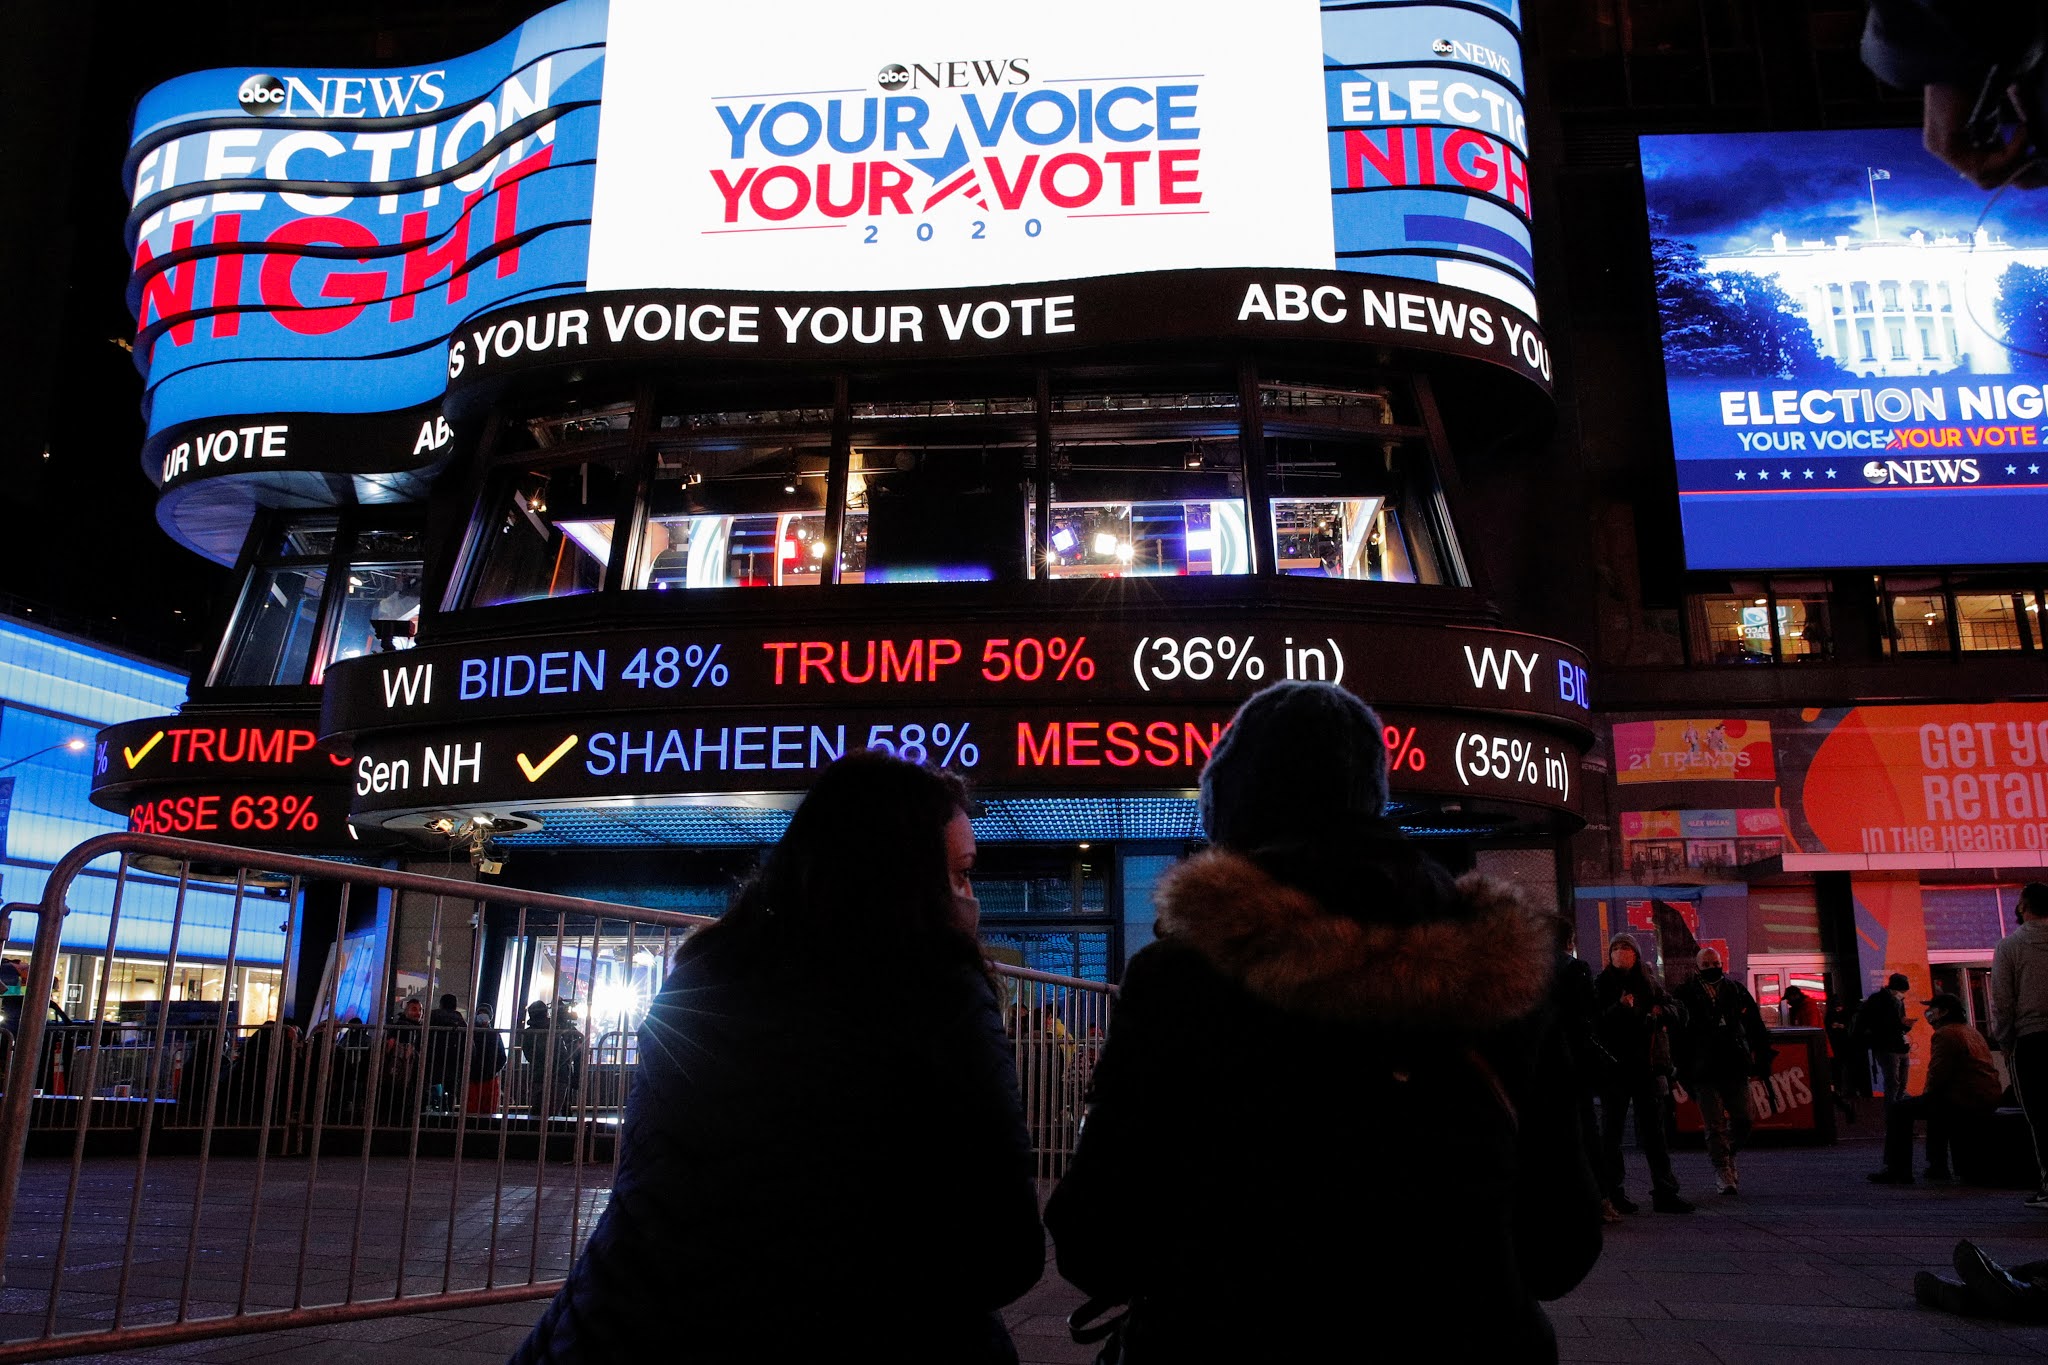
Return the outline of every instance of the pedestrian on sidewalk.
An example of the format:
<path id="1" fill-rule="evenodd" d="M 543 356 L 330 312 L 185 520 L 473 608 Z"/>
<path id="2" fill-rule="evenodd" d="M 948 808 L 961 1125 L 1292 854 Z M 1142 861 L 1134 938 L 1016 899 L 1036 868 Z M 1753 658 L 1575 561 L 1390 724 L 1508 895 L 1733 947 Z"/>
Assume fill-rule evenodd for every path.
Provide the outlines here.
<path id="1" fill-rule="evenodd" d="M 1593 968 L 1576 953 L 1576 926 L 1568 915 L 1552 914 L 1556 945 L 1549 1007 L 1559 1032 L 1558 1044 L 1566 1061 L 1566 1075 L 1589 1171 L 1597 1176 L 1602 1167 L 1602 1150 L 1595 1101 L 1604 1067 L 1613 1063 L 1596 1037 L 1599 1008 Z M 1603 1197 L 1603 1220 L 1620 1221 L 1620 1213 Z"/>
<path id="2" fill-rule="evenodd" d="M 1874 1183 L 1913 1184 L 1912 1149 L 1915 1122 L 1924 1119 L 1927 1125 L 1927 1178 L 1943 1180 L 1951 1179 L 1950 1154 L 1954 1139 L 1985 1123 L 1996 1109 L 2003 1089 L 1985 1039 L 1967 1020 L 1963 1000 L 1951 993 L 1940 993 L 1925 1001 L 1926 1016 L 1932 1028 L 1931 1058 L 1922 1095 L 1903 1098 L 1888 1110 L 1883 1169 L 1867 1177 Z"/>
<path id="3" fill-rule="evenodd" d="M 509 1059 L 506 1043 L 494 1024 L 494 1003 L 480 1002 L 473 1013 L 465 1105 L 466 1112 L 472 1117 L 493 1117 L 498 1115 L 501 1095 L 501 1075 Z"/>
<path id="4" fill-rule="evenodd" d="M 1695 1099 L 1703 1119 L 1709 1156 L 1716 1172 L 1717 1192 L 1726 1197 L 1740 1193 L 1736 1155 L 1752 1131 L 1751 1078 L 1768 1077 L 1775 1054 L 1755 1000 L 1740 983 L 1726 976 L 1719 951 L 1706 947 L 1697 954 L 1697 973 L 1674 992 L 1683 1013 L 1679 1066 L 1681 1079 Z"/>
<path id="5" fill-rule="evenodd" d="M 462 1092 L 462 1061 L 463 1039 L 467 1024 L 458 1007 L 457 997 L 451 993 L 444 993 L 427 1019 L 428 1039 L 426 1049 L 427 1108 L 429 1112 L 444 1114 L 453 1112 Z"/>
<path id="6" fill-rule="evenodd" d="M 1626 1195 L 1622 1140 L 1629 1111 L 1634 1109 L 1637 1140 L 1650 1169 L 1653 1209 L 1668 1213 L 1690 1213 L 1694 1207 L 1679 1195 L 1679 1184 L 1670 1159 L 1666 1127 L 1666 1108 L 1670 1086 L 1670 1031 L 1678 1014 L 1663 986 L 1644 969 L 1634 937 L 1618 933 L 1608 944 L 1608 964 L 1595 980 L 1598 1021 L 1596 1035 L 1608 1058 L 1601 1082 L 1601 1164 L 1599 1175 L 1606 1204 L 1619 1213 L 1636 1213 L 1640 1207 Z"/>
<path id="7" fill-rule="evenodd" d="M 2031 882 L 2021 890 L 2016 910 L 2018 925 L 1995 949 L 1991 976 L 1993 1029 L 2008 1062 L 2014 1087 L 2031 1131 L 2040 1181 L 2037 1191 L 2025 1201 L 2030 1207 L 2048 1208 L 2048 883 Z"/>
<path id="8" fill-rule="evenodd" d="M 513 1359 L 516 1364 L 674 1360 L 699 1365 L 880 1360 L 935 1365 L 998 1365 L 1018 1358 L 998 1311 L 1038 1283 L 1045 1250 L 1012 1050 L 972 924 L 973 833 L 957 778 L 869 751 L 841 759 L 822 773 L 756 876 L 717 923 L 690 934 L 642 1026 L 613 1196 L 568 1278 Z"/>
<path id="9" fill-rule="evenodd" d="M 1908 1035 L 1915 1022 L 1906 1018 L 1905 1005 L 1911 982 L 1903 973 L 1891 973 L 1884 987 L 1866 998 L 1859 1009 L 1852 1031 L 1853 1039 L 1868 1052 L 1878 1071 L 1884 1092 L 1883 1107 L 1888 1123 L 1891 1107 L 1906 1094 L 1910 1047 Z"/>
<path id="10" fill-rule="evenodd" d="M 1201 780 L 1201 811 L 1213 847 L 1169 872 L 1156 896 L 1161 936 L 1128 963 L 1072 1164 L 1046 1209 L 1062 1275 L 1092 1297 L 1095 1313 L 1128 1302 L 1117 1345 L 1124 1365 L 1379 1360 L 1392 1342 L 1430 1335 L 1454 1359 L 1554 1360 L 1556 1340 L 1538 1301 L 1567 1293 L 1592 1266 L 1601 1245 L 1599 1202 L 1581 1147 L 1566 1063 L 1546 1011 L 1555 946 L 1553 927 L 1512 887 L 1477 875 L 1453 879 L 1386 819 L 1386 755 L 1381 722 L 1359 699 L 1331 685 L 1293 682 L 1267 688 L 1245 703 L 1216 745 Z"/>

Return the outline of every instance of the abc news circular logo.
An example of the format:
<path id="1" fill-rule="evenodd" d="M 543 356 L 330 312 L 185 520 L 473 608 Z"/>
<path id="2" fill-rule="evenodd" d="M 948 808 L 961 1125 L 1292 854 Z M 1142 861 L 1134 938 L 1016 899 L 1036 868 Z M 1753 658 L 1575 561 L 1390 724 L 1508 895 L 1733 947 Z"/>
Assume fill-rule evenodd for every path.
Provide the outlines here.
<path id="1" fill-rule="evenodd" d="M 1450 39 L 1440 38 L 1432 42 L 1431 49 L 1434 54 L 1441 56 L 1450 56 L 1456 51 L 1455 45 Z"/>
<path id="2" fill-rule="evenodd" d="M 268 73 L 249 76 L 240 86 L 237 93 L 238 102 L 245 112 L 252 115 L 272 113 L 282 108 L 286 99 L 286 87 L 282 81 Z"/>
<path id="3" fill-rule="evenodd" d="M 882 67 L 878 73 L 877 82 L 882 89 L 890 91 L 909 88 L 912 80 L 912 73 L 905 65 L 892 63 Z"/>

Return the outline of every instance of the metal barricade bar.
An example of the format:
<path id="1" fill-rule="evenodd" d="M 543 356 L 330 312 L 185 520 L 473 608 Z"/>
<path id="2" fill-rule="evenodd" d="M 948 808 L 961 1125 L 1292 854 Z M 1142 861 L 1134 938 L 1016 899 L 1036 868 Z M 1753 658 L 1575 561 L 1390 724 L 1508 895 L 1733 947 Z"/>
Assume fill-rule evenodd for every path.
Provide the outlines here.
<path id="1" fill-rule="evenodd" d="M 83 842 L 52 869 L 41 904 L 0 908 L 38 916 L 24 999 L 50 1001 L 71 885 L 92 861 L 119 857 L 93 1018 L 52 1024 L 49 1008 L 23 1008 L 0 1102 L 0 1262 L 10 1292 L 0 1304 L 0 1363 L 545 1297 L 556 1290 L 611 1193 L 638 1050 L 633 1028 L 577 1030 L 562 1012 L 565 1000 L 592 1001 L 606 935 L 623 932 L 627 963 L 658 944 L 663 976 L 681 935 L 712 918 L 143 834 L 117 833 Z M 426 1000 L 465 992 L 473 1010 L 485 997 L 482 920 L 446 961 L 449 905 L 504 908 L 521 951 L 520 995 L 547 945 L 552 947 L 545 1027 L 511 1018 L 453 1026 L 401 1018 L 342 1022 L 337 1008 L 351 898 L 381 894 L 430 896 Z M 1086 1085 L 1108 1024 L 1110 986 L 994 963 L 1039 1176 L 1058 1176 L 1073 1151 Z M 283 889 L 286 942 L 293 942 L 306 888 L 338 885 L 332 956 L 303 1034 L 280 1018 L 252 1026 L 237 1019 L 228 999 L 246 915 Z M 161 998 L 124 1023 L 106 1018 L 118 928 L 132 902 L 173 889 Z M 192 1001 L 174 1023 L 171 992 L 198 868 L 233 893 L 219 1000 Z M 134 1147 L 127 1178 L 96 1181 L 107 1145 Z M 176 865 L 176 878 L 133 865 L 138 857 Z M 32 1132 L 51 1156 L 27 1163 Z"/>

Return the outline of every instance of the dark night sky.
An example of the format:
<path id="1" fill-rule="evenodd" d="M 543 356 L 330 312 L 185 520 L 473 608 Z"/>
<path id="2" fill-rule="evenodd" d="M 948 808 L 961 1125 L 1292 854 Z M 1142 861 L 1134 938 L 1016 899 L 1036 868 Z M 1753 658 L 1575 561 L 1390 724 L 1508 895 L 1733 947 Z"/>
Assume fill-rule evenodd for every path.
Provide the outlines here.
<path id="1" fill-rule="evenodd" d="M 230 584 L 228 573 L 173 543 L 155 524 L 153 488 L 141 471 L 140 377 L 123 345 L 135 328 L 123 298 L 128 266 L 121 230 L 126 204 L 119 177 L 132 102 L 148 86 L 185 71 L 233 65 L 384 66 L 457 55 L 494 39 L 545 3 L 386 3 L 308 7 L 230 0 L 172 7 L 121 0 L 36 0 L 10 9 L 8 43 L 0 46 L 0 78 L 12 96 L 0 142 L 0 261 L 9 297 L 0 351 L 7 415 L 0 436 L 0 611 L 20 611 L 189 668 L 212 646 Z"/>

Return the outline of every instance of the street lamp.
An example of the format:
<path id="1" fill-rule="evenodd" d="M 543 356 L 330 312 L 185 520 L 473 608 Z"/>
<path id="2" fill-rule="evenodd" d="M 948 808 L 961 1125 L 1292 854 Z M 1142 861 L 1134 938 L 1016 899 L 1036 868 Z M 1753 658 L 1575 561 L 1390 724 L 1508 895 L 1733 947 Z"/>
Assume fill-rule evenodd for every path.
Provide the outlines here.
<path id="1" fill-rule="evenodd" d="M 90 745 L 86 739 L 74 736 L 0 764 L 0 773 L 59 748 L 75 753 L 85 751 Z"/>

